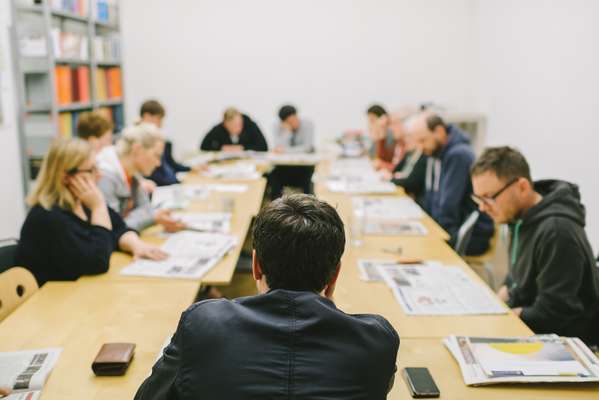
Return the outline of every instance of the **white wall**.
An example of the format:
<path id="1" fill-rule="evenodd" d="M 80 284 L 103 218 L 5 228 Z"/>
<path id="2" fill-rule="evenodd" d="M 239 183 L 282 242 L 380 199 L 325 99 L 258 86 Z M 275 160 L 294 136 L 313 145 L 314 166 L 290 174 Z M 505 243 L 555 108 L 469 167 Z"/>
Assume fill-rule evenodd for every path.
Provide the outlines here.
<path id="1" fill-rule="evenodd" d="M 365 126 L 365 110 L 370 103 L 378 100 L 392 108 L 405 103 L 430 100 L 459 108 L 469 102 L 472 8 L 471 0 L 439 0 L 409 1 L 387 0 L 308 0 L 300 1 L 278 0 L 179 0 L 167 3 L 163 0 L 125 0 L 122 9 L 124 48 L 126 103 L 129 120 L 136 117 L 140 103 L 148 97 L 158 97 L 167 107 L 166 132 L 175 140 L 178 152 L 195 148 L 208 129 L 220 120 L 224 108 L 233 104 L 255 118 L 268 136 L 276 119 L 276 111 L 285 101 L 297 105 L 301 113 L 315 121 L 320 139 L 335 136 L 345 129 Z"/>
<path id="2" fill-rule="evenodd" d="M 595 249 L 599 249 L 599 126 L 597 119 L 599 107 L 599 2 L 592 0 L 566 0 L 556 1 L 534 0 L 511 0 L 493 1 L 479 0 L 475 5 L 473 14 L 475 38 L 474 52 L 476 62 L 474 70 L 477 74 L 473 105 L 488 114 L 488 127 L 487 138 L 490 145 L 516 145 L 528 158 L 535 178 L 554 177 L 572 181 L 580 185 L 583 202 L 587 207 L 587 231 Z"/>
<path id="3" fill-rule="evenodd" d="M 12 60 L 10 49 L 8 30 L 10 12 L 8 6 L 10 0 L 0 0 L 0 93 L 4 119 L 0 124 L 0 171 L 2 171 L 2 179 L 0 179 L 0 238 L 13 237 L 18 237 L 21 224 L 24 217 L 24 206 L 22 188 L 22 179 L 15 111 L 14 80 L 12 72 Z"/>

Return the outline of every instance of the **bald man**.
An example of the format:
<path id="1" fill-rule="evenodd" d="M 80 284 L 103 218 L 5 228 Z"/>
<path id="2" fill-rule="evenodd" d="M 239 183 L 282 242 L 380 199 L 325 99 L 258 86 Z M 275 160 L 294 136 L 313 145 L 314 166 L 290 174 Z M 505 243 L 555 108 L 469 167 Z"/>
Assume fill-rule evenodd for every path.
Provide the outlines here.
<path id="1" fill-rule="evenodd" d="M 478 208 L 471 198 L 472 186 L 470 178 L 470 169 L 476 159 L 469 140 L 466 134 L 453 125 L 446 124 L 440 116 L 430 112 L 424 112 L 415 117 L 408 127 L 409 134 L 414 134 L 423 151 L 429 158 L 427 164 L 425 184 L 425 209 L 451 236 L 449 244 L 455 247 L 459 228 L 471 213 Z M 466 255 L 481 255 L 488 249 L 490 239 L 494 232 L 494 226 L 492 221 L 487 215 L 481 214 L 476 223 L 466 250 Z"/>

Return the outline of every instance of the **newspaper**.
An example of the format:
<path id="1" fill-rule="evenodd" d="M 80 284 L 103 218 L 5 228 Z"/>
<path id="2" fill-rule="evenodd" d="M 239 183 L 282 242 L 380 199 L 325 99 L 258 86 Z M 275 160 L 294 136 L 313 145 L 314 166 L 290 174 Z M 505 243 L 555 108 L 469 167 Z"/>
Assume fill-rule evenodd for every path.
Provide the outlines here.
<path id="1" fill-rule="evenodd" d="M 232 215 L 231 213 L 208 212 L 198 213 L 184 213 L 176 212 L 171 214 L 171 217 L 182 222 L 186 225 L 186 229 L 201 232 L 229 233 Z"/>
<path id="2" fill-rule="evenodd" d="M 20 399 L 35 400 L 40 396 L 43 386 L 56 363 L 62 351 L 60 348 L 47 348 L 45 349 L 11 352 L 0 353 L 0 387 L 9 388 L 13 393 L 5 399 L 15 400 Z"/>
<path id="3" fill-rule="evenodd" d="M 381 220 L 385 221 L 394 220 L 419 219 L 423 218 L 424 212 L 415 201 L 408 197 L 393 197 L 383 198 L 361 197 L 356 197 L 352 199 L 353 208 L 355 216 L 361 216 L 368 220 Z"/>
<path id="4" fill-rule="evenodd" d="M 423 267 L 424 266 L 434 266 L 441 265 L 437 262 L 431 261 L 427 261 L 412 263 L 402 263 L 397 261 L 391 260 L 363 259 L 359 259 L 358 262 L 358 267 L 360 274 L 360 278 L 365 281 L 372 282 L 384 282 L 384 279 L 379 271 L 379 267 L 386 268 L 395 268 L 403 266 Z"/>
<path id="5" fill-rule="evenodd" d="M 171 209 L 183 209 L 188 207 L 191 201 L 197 201 L 206 199 L 209 194 L 209 188 L 204 185 L 185 184 L 185 185 L 175 184 L 156 188 L 152 194 L 151 204 L 154 208 Z"/>
<path id="6" fill-rule="evenodd" d="M 540 335 L 528 337 L 504 337 L 490 338 L 453 336 L 443 339 L 444 344 L 458 363 L 466 385 L 483 385 L 501 383 L 565 382 L 599 382 L 599 361 L 594 353 L 578 338 L 561 338 L 555 335 Z"/>
<path id="7" fill-rule="evenodd" d="M 210 191 L 217 192 L 242 193 L 248 191 L 248 186 L 243 184 L 208 184 L 207 187 Z"/>
<path id="8" fill-rule="evenodd" d="M 402 236 L 425 236 L 429 233 L 427 229 L 420 221 L 400 221 L 402 220 L 378 221 L 367 220 L 363 222 L 363 233 L 366 235 L 379 235 Z"/>
<path id="9" fill-rule="evenodd" d="M 219 179 L 242 180 L 251 180 L 258 179 L 262 176 L 256 169 L 255 164 L 238 162 L 230 165 L 211 165 L 204 173 L 204 175 L 210 178 Z"/>
<path id="10" fill-rule="evenodd" d="M 458 267 L 446 266 L 400 266 L 394 267 L 382 266 L 377 268 L 385 282 L 391 289 L 406 314 L 411 315 L 463 315 L 486 314 L 503 314 L 507 312 L 507 308 L 498 300 L 488 287 L 471 279 L 467 274 Z"/>
<path id="11" fill-rule="evenodd" d="M 269 153 L 268 159 L 272 164 L 277 165 L 315 165 L 319 163 L 322 157 L 320 155 L 312 153 L 283 153 L 279 154 L 275 153 Z"/>
<path id="12" fill-rule="evenodd" d="M 205 233 L 185 231 L 172 234 L 161 247 L 170 256 L 165 260 L 157 261 L 142 259 L 134 261 L 122 270 L 120 274 L 131 276 L 138 276 L 187 279 L 199 279 L 206 273 L 229 251 L 237 244 L 237 238 L 233 236 L 214 233 Z"/>
<path id="13" fill-rule="evenodd" d="M 328 190 L 332 192 L 353 194 L 368 193 L 378 194 L 376 193 L 395 193 L 397 189 L 393 183 L 385 181 L 361 181 L 339 180 L 328 180 L 326 185 Z"/>

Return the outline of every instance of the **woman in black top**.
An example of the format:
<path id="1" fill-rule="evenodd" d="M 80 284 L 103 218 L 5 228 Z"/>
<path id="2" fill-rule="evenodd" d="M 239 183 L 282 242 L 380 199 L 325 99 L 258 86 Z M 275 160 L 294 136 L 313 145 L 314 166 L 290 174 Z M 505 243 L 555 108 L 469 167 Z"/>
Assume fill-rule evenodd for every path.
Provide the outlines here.
<path id="1" fill-rule="evenodd" d="M 108 270 L 111 253 L 118 249 L 130 252 L 136 257 L 144 257 L 154 259 L 163 259 L 167 255 L 157 247 L 144 243 L 135 231 L 127 227 L 119 215 L 107 207 L 104 198 L 96 185 L 99 176 L 95 164 L 95 155 L 90 145 L 81 139 L 58 139 L 52 145 L 43 162 L 36 185 L 28 201 L 31 208 L 23 225 L 16 256 L 17 265 L 25 267 L 33 273 L 40 286 L 50 280 L 75 280 L 84 275 L 100 274 Z"/>

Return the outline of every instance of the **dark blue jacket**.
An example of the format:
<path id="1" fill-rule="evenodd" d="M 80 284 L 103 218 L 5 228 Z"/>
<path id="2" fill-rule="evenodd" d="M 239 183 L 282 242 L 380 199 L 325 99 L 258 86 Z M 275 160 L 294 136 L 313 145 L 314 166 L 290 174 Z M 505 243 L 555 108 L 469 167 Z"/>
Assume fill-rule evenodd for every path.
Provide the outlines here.
<path id="1" fill-rule="evenodd" d="M 451 236 L 450 245 L 455 245 L 459 228 L 471 212 L 477 208 L 471 198 L 472 188 L 470 173 L 470 169 L 474 162 L 475 158 L 469 139 L 466 134 L 453 125 L 447 125 L 448 143 L 428 160 L 426 179 L 426 192 L 425 209 L 437 223 L 443 227 Z M 487 215 L 481 214 L 474 228 L 466 254 L 479 254 L 485 251 L 494 231 L 494 226 L 492 221 Z"/>
<path id="2" fill-rule="evenodd" d="M 161 165 L 155 169 L 151 175 L 148 178 L 153 181 L 159 186 L 166 186 L 179 183 L 175 173 L 180 172 L 186 172 L 190 171 L 190 168 L 175 161 L 172 155 L 172 144 L 170 141 L 166 141 L 164 151 L 161 160 Z"/>
<path id="3" fill-rule="evenodd" d="M 196 303 L 183 313 L 176 332 L 152 371 L 135 396 L 136 400 L 208 399 L 212 400 L 277 399 L 315 399 L 374 400 L 385 399 L 395 373 L 399 339 L 397 333 L 383 317 L 374 315 L 349 315 L 337 309 L 333 302 L 315 293 L 280 290 L 272 290 L 266 294 L 232 300 L 209 300 Z"/>

